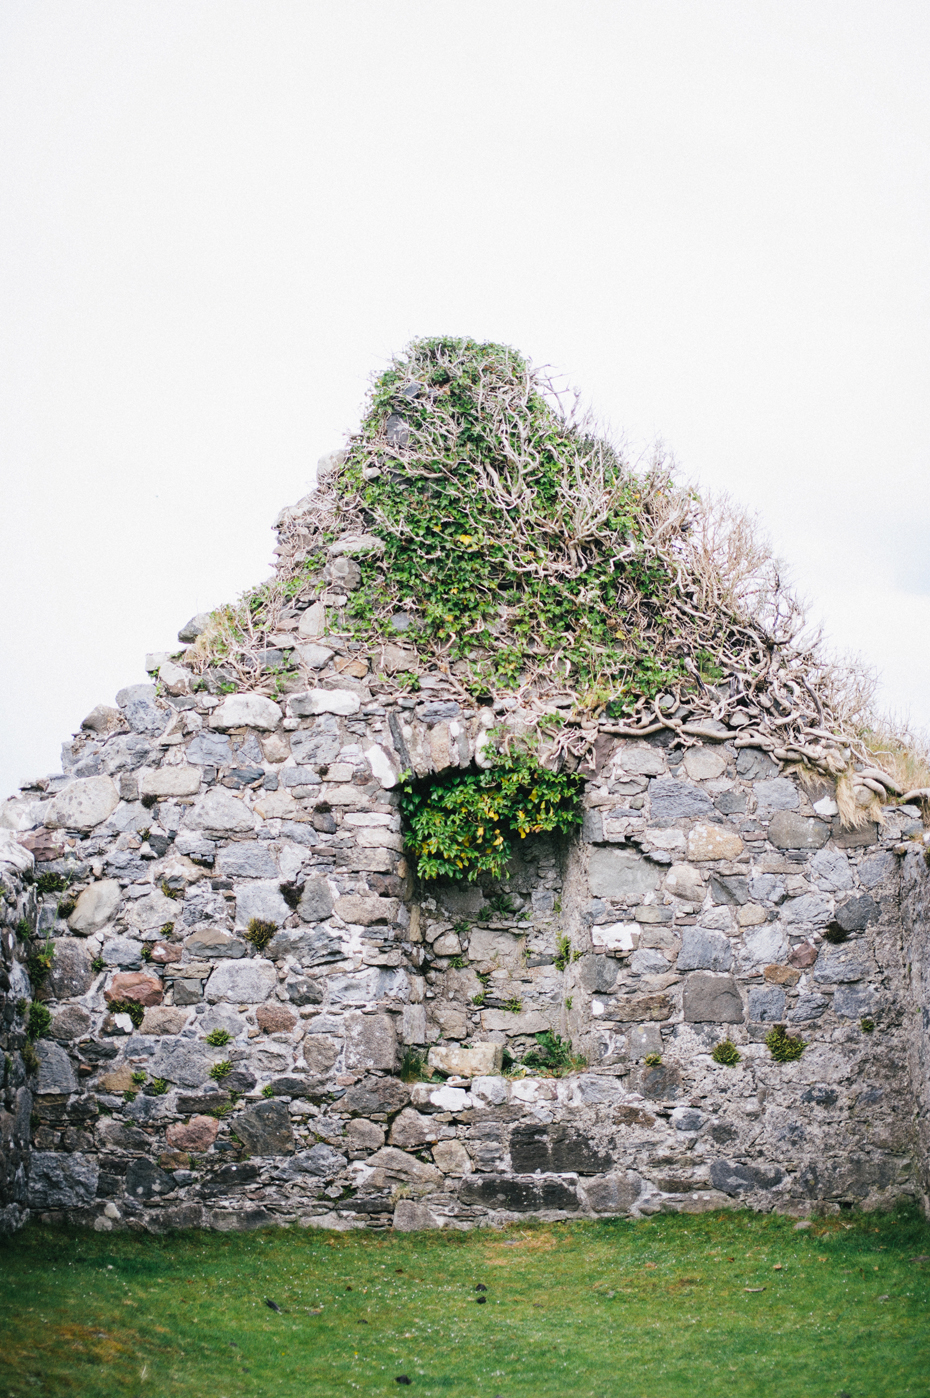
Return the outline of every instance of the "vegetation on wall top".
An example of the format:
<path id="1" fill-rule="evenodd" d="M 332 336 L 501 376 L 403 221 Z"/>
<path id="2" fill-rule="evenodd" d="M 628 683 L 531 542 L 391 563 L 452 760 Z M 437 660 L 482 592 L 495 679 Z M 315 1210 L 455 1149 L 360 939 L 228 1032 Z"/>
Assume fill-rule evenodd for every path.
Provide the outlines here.
<path id="1" fill-rule="evenodd" d="M 830 662 L 752 521 L 726 501 L 707 501 L 679 483 L 662 452 L 634 464 L 515 350 L 502 345 L 445 337 L 415 340 L 375 380 L 359 431 L 312 495 L 281 518 L 281 540 L 295 543 L 275 578 L 220 613 L 193 655 L 195 666 L 222 661 L 239 683 L 267 667 L 258 657 L 288 601 L 332 592 L 332 550 L 349 555 L 360 572 L 336 625 L 376 648 L 393 639 L 417 653 L 415 668 L 437 668 L 468 697 L 515 695 L 541 719 L 555 707 L 576 729 L 595 719 L 633 737 L 672 728 L 687 742 L 728 736 L 833 778 L 851 773 L 855 758 L 866 768 L 837 793 L 843 819 L 851 825 L 879 815 L 883 799 L 922 778 L 901 765 L 902 742 L 875 744 L 868 675 Z M 571 746 L 577 734 L 564 733 L 555 748 Z"/>

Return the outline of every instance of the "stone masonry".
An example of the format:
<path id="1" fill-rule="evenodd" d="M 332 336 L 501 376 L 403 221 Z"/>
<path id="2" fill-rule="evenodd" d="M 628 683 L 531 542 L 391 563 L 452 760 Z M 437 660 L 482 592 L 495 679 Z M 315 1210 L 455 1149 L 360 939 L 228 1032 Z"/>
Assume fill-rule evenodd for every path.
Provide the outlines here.
<path id="1" fill-rule="evenodd" d="M 275 644 L 300 662 L 285 694 L 234 692 L 218 671 L 198 687 L 181 651 L 150 658 L 159 682 L 133 685 L 89 715 L 63 751 L 63 774 L 36 781 L 0 807 L 0 871 L 4 1071 L 0 1124 L 0 1225 L 11 1230 L 32 1214 L 97 1227 L 244 1229 L 282 1222 L 329 1228 L 475 1227 L 530 1214 L 546 1218 L 748 1207 L 799 1214 L 928 1198 L 930 1145 L 930 967 L 926 952 L 930 886 L 919 810 L 886 807 L 884 824 L 844 830 L 828 784 L 812 790 L 724 725 L 686 748 L 670 730 L 635 742 L 601 730 L 585 767 L 585 823 L 576 838 L 528 837 L 501 884 L 417 884 L 404 853 L 397 778 L 408 769 L 421 778 L 486 762 L 489 728 L 523 723 L 516 701 L 467 708 L 444 673 L 426 671 L 401 643 L 364 651 L 343 628 L 339 597 L 295 599 Z M 55 950 L 41 998 L 52 1023 L 29 1051 L 21 1008 L 30 998 L 24 924 Z M 569 1039 L 588 1066 L 560 1078 L 506 1071 L 547 1028 Z M 778 1064 L 764 1042 L 774 1024 L 805 1041 L 801 1059 Z M 404 1081 L 401 1065 L 427 1054 L 434 1080 Z M 334 584 L 351 591 L 351 561 L 336 542 Z M 736 1044 L 741 1062 L 725 1067 L 710 1055 L 721 1039 Z M 390 676 L 420 669 L 420 692 L 405 696 Z M 261 948 L 244 935 L 256 919 L 274 933 Z M 41 894 L 43 874 L 66 877 L 68 890 Z M 192 643 L 204 618 L 179 633 Z"/>

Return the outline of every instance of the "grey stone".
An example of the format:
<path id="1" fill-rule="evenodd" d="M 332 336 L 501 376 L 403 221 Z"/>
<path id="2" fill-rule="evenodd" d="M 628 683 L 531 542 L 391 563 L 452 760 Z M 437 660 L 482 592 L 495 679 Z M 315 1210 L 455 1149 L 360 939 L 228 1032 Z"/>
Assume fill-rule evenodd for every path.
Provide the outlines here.
<path id="1" fill-rule="evenodd" d="M 357 1118 L 349 1121 L 346 1131 L 347 1144 L 349 1149 L 358 1151 L 365 1150 L 376 1150 L 383 1146 L 385 1139 L 384 1129 L 376 1123 L 363 1118 Z"/>
<path id="2" fill-rule="evenodd" d="M 816 894 L 805 894 L 796 898 L 790 899 L 784 903 L 781 914 L 786 922 L 791 923 L 817 926 L 825 924 L 831 917 L 830 903 L 823 897 Z"/>
<path id="3" fill-rule="evenodd" d="M 223 876 L 236 878 L 278 879 L 279 871 L 273 855 L 267 845 L 256 841 L 239 841 L 225 846 L 219 851 L 216 861 L 217 872 Z"/>
<path id="4" fill-rule="evenodd" d="M 726 1160 L 716 1160 L 710 1164 L 710 1177 L 713 1187 L 729 1195 L 764 1189 L 773 1189 L 785 1179 L 785 1172 L 778 1166 L 764 1167 Z"/>
<path id="5" fill-rule="evenodd" d="M 699 927 L 687 927 L 682 930 L 682 946 L 677 961 L 677 969 L 681 971 L 704 970 L 721 972 L 730 970 L 733 962 L 732 945 L 723 933 Z"/>
<path id="6" fill-rule="evenodd" d="M 279 705 L 265 695 L 244 692 L 230 695 L 212 713 L 210 719 L 210 727 L 224 731 L 244 727 L 270 732 L 277 728 L 281 723 L 282 715 Z"/>
<path id="7" fill-rule="evenodd" d="M 127 687 L 119 691 L 116 697 L 116 702 L 133 732 L 139 734 L 156 735 L 161 733 L 167 725 L 171 714 L 171 710 L 159 708 L 155 701 L 155 686 L 150 684 L 141 684 Z"/>
<path id="8" fill-rule="evenodd" d="M 748 1017 L 751 1022 L 781 1022 L 784 1018 L 786 996 L 782 988 L 775 986 L 758 987 L 754 986 L 749 988 L 748 1001 Z"/>
<path id="9" fill-rule="evenodd" d="M 319 982 L 311 977 L 298 976 L 290 973 L 284 985 L 290 1002 L 299 1006 L 317 1004 L 321 1004 L 323 999 L 323 991 Z"/>
<path id="10" fill-rule="evenodd" d="M 781 777 L 755 783 L 754 790 L 757 814 L 761 819 L 778 811 L 797 811 L 799 804 L 799 794 L 795 783 L 788 778 Z"/>
<path id="11" fill-rule="evenodd" d="M 216 1056 L 208 1050 L 206 1046 L 196 1041 L 166 1035 L 159 1040 L 151 1062 L 151 1076 L 164 1078 L 171 1083 L 186 1087 L 199 1087 L 209 1081 L 209 1071 Z"/>
<path id="12" fill-rule="evenodd" d="M 296 957 L 303 967 L 307 969 L 342 960 L 348 955 L 348 949 L 337 934 L 323 926 L 312 926 L 308 928 L 291 928 L 279 930 L 267 947 L 266 952 L 269 958 L 275 961 L 287 956 Z M 318 1003 L 318 998 L 312 998 L 304 1003 Z M 331 994 L 334 987 L 330 981 Z"/>
<path id="13" fill-rule="evenodd" d="M 741 959 L 745 969 L 757 966 L 783 962 L 789 950 L 781 926 L 777 923 L 767 923 L 762 925 L 745 929 Z"/>
<path id="14" fill-rule="evenodd" d="M 221 767 L 231 766 L 234 760 L 229 738 L 224 735 L 203 731 L 193 738 L 186 751 L 187 762 L 197 765 Z"/>
<path id="15" fill-rule="evenodd" d="M 822 946 L 813 969 L 813 978 L 819 984 L 837 984 L 862 980 L 868 978 L 870 971 L 868 963 L 860 948 L 853 946 Z"/>
<path id="16" fill-rule="evenodd" d="M 749 888 L 751 896 L 754 900 L 778 904 L 784 900 L 786 893 L 784 880 L 776 874 L 757 874 L 749 879 Z"/>
<path id="17" fill-rule="evenodd" d="M 312 730 L 298 730 L 291 735 L 291 752 L 298 764 L 314 767 L 327 765 L 335 761 L 344 742 L 339 732 L 338 724 L 334 717 L 327 716 L 318 720 Z"/>
<path id="18" fill-rule="evenodd" d="M 742 906 L 749 901 L 748 877 L 741 875 L 731 875 L 727 876 L 715 874 L 710 877 L 711 894 L 715 903 Z"/>
<path id="19" fill-rule="evenodd" d="M 744 748 L 739 753 L 737 759 L 737 774 L 752 781 L 766 780 L 776 776 L 779 770 L 779 764 L 763 750 L 758 748 Z"/>
<path id="20" fill-rule="evenodd" d="M 607 846 L 592 849 L 589 864 L 589 885 L 592 896 L 613 899 L 641 899 L 646 893 L 656 890 L 662 874 L 658 866 L 632 850 Z"/>
<path id="21" fill-rule="evenodd" d="M 400 448 L 407 446 L 410 441 L 410 430 L 404 419 L 399 414 L 393 413 L 388 418 L 385 425 L 385 436 L 388 443 L 393 446 Z"/>
<path id="22" fill-rule="evenodd" d="M 811 874 L 814 882 L 819 889 L 826 892 L 837 892 L 853 887 L 853 877 L 848 857 L 841 851 L 822 849 L 810 861 Z"/>
<path id="23" fill-rule="evenodd" d="M 108 966 L 117 966 L 123 969 L 140 969 L 142 965 L 142 943 L 133 939 L 123 936 L 111 937 L 104 942 L 101 953 L 102 958 Z"/>
<path id="24" fill-rule="evenodd" d="M 713 803 L 705 790 L 688 782 L 668 777 L 655 779 L 649 782 L 650 805 L 652 818 L 655 822 L 672 821 L 683 818 L 707 815 L 713 812 Z"/>
<path id="25" fill-rule="evenodd" d="M 630 1026 L 627 1031 L 627 1044 L 631 1058 L 642 1058 L 653 1053 L 661 1054 L 663 1046 L 661 1031 L 657 1023 L 644 1023 Z"/>
<path id="26" fill-rule="evenodd" d="M 81 723 L 81 729 L 90 731 L 100 734 L 107 734 L 119 728 L 123 721 L 123 716 L 120 710 L 102 704 L 96 706 Z"/>
<path id="27" fill-rule="evenodd" d="M 886 1156 L 866 1157 L 846 1154 L 841 1160 L 817 1160 L 810 1162 L 799 1172 L 798 1182 L 803 1191 L 810 1197 L 817 1199 L 850 1198 L 863 1198 L 874 1190 L 886 1188 L 893 1182 L 895 1174 L 895 1163 Z"/>
<path id="28" fill-rule="evenodd" d="M 95 1158 L 76 1153 L 62 1153 L 46 1151 L 34 1151 L 29 1159 L 28 1200 L 30 1207 L 36 1210 L 89 1207 L 96 1197 L 99 1173 Z"/>
<path id="29" fill-rule="evenodd" d="M 92 969 L 90 953 L 85 942 L 76 938 L 59 938 L 54 941 L 54 957 L 47 984 L 49 992 L 59 1001 L 85 994 L 93 983 L 95 974 Z"/>
<path id="30" fill-rule="evenodd" d="M 120 799 L 118 789 L 109 776 L 92 776 L 71 781 L 47 803 L 42 814 L 46 827 L 85 831 L 102 824 L 115 811 Z"/>
<path id="31" fill-rule="evenodd" d="M 236 928 L 246 928 L 253 919 L 273 923 L 278 926 L 285 922 L 291 911 L 281 892 L 278 882 L 256 880 L 246 884 L 240 883 L 236 884 Z"/>
<path id="32" fill-rule="evenodd" d="M 205 958 L 241 958 L 246 952 L 245 942 L 225 932 L 212 928 L 200 928 L 184 939 L 184 947 L 190 957 L 194 960 Z"/>
<path id="33" fill-rule="evenodd" d="M 183 643 L 192 643 L 206 630 L 210 622 L 211 613 L 200 613 L 195 615 L 182 626 L 178 633 L 178 640 Z"/>
<path id="34" fill-rule="evenodd" d="M 673 1109 L 671 1116 L 672 1126 L 678 1131 L 688 1133 L 700 1131 L 705 1119 L 704 1114 L 698 1109 L 683 1107 Z"/>
<path id="35" fill-rule="evenodd" d="M 655 1065 L 644 1064 L 631 1075 L 630 1084 L 632 1090 L 637 1091 L 643 1096 L 655 1100 L 673 1100 L 683 1092 L 680 1069 L 673 1064 L 662 1064 Z"/>
<path id="36" fill-rule="evenodd" d="M 92 1022 L 92 1018 L 88 1011 L 78 1005 L 70 1004 L 65 1006 L 54 1015 L 49 1032 L 51 1038 L 61 1041 L 70 1041 L 78 1038 L 89 1032 Z"/>
<path id="37" fill-rule="evenodd" d="M 256 818 L 243 800 L 223 786 L 209 789 L 191 808 L 187 821 L 190 826 L 221 834 L 244 833 L 255 829 Z"/>
<path id="38" fill-rule="evenodd" d="M 412 1232 L 434 1229 L 440 1226 L 440 1220 L 426 1205 L 418 1203 L 411 1199 L 399 1199 L 395 1206 L 393 1216 L 393 1229 L 397 1232 Z"/>
<path id="39" fill-rule="evenodd" d="M 662 974 L 670 970 L 670 962 L 656 949 L 640 948 L 630 958 L 628 964 L 631 971 L 636 975 L 653 974 Z"/>
<path id="40" fill-rule="evenodd" d="M 419 1113 L 411 1107 L 406 1107 L 395 1118 L 390 1130 L 389 1145 L 405 1150 L 416 1150 L 438 1139 L 438 1130 L 430 1118 Z"/>
<path id="41" fill-rule="evenodd" d="M 344 1019 L 346 1041 L 345 1050 L 346 1071 L 371 1070 L 394 1071 L 397 1047 L 393 1020 L 389 1015 L 365 1014 L 351 1011 Z"/>
<path id="42" fill-rule="evenodd" d="M 328 1144 L 320 1142 L 299 1157 L 302 1167 L 306 1172 L 322 1178 L 332 1178 L 342 1170 L 348 1163 L 346 1156 L 341 1154 Z"/>
<path id="43" fill-rule="evenodd" d="M 277 979 L 273 962 L 258 958 L 223 962 L 214 969 L 206 985 L 204 998 L 212 1003 L 223 1000 L 238 1004 L 261 1003 L 268 999 L 276 987 Z"/>
<path id="44" fill-rule="evenodd" d="M 304 1062 L 309 1073 L 318 1077 L 325 1076 L 333 1067 L 337 1060 L 341 1046 L 338 1041 L 325 1034 L 315 1034 L 306 1036 L 303 1043 Z"/>
<path id="45" fill-rule="evenodd" d="M 70 929 L 82 935 L 87 936 L 103 927 L 111 920 L 121 901 L 122 891 L 117 880 L 99 880 L 92 883 L 79 894 L 75 907 L 68 919 Z"/>
<path id="46" fill-rule="evenodd" d="M 731 790 L 722 792 L 714 801 L 715 808 L 723 815 L 745 814 L 747 807 L 747 796 L 743 793 Z"/>
<path id="47" fill-rule="evenodd" d="M 769 824 L 767 837 L 777 849 L 812 850 L 820 849 L 830 837 L 830 826 L 818 819 L 805 817 L 789 811 L 778 811 Z"/>
<path id="48" fill-rule="evenodd" d="M 821 1017 L 831 1003 L 827 997 L 816 994 L 801 994 L 794 1003 L 788 1015 L 788 1020 L 793 1023 L 800 1023 L 812 1021 Z"/>
<path id="49" fill-rule="evenodd" d="M 421 703 L 416 706 L 416 716 L 429 727 L 457 718 L 461 711 L 460 705 L 455 701 L 451 700 L 432 700 Z"/>
<path id="50" fill-rule="evenodd" d="M 834 1012 L 842 1018 L 857 1019 L 873 1014 L 877 1002 L 874 988 L 866 984 L 856 983 L 857 984 L 838 985 L 833 998 Z"/>
<path id="51" fill-rule="evenodd" d="M 384 1146 L 367 1160 L 368 1166 L 392 1176 L 414 1183 L 437 1187 L 443 1183 L 443 1176 L 436 1167 L 394 1147 Z"/>
<path id="52" fill-rule="evenodd" d="M 515 1125 L 511 1133 L 510 1152 L 514 1171 L 523 1174 L 532 1174 L 537 1171 L 559 1173 L 600 1174 L 610 1169 L 613 1163 L 609 1154 L 603 1153 L 586 1135 L 566 1123 L 532 1123 Z"/>
<path id="53" fill-rule="evenodd" d="M 697 971 L 686 978 L 683 994 L 684 1018 L 686 1022 L 739 1023 L 744 1020 L 743 1008 L 736 982 L 731 976 Z"/>
<path id="54" fill-rule="evenodd" d="M 837 816 L 833 820 L 831 826 L 831 835 L 835 844 L 841 848 L 860 848 L 875 844 L 879 838 L 879 827 L 875 822 L 870 821 L 862 828 L 844 829 L 841 819 Z"/>
<path id="55" fill-rule="evenodd" d="M 880 918 L 881 911 L 874 899 L 868 893 L 847 899 L 836 907 L 835 918 L 842 929 L 848 932 L 862 931 Z"/>
<path id="56" fill-rule="evenodd" d="M 126 1174 L 126 1192 L 129 1197 L 146 1201 L 169 1193 L 176 1188 L 173 1178 L 143 1157 L 132 1160 Z"/>
<path id="57" fill-rule="evenodd" d="M 368 1077 L 349 1088 L 341 1101 L 346 1110 L 366 1117 L 385 1113 L 390 1114 L 398 1111 L 409 1102 L 411 1090 L 409 1086 L 396 1078 L 386 1077 Z"/>
<path id="58" fill-rule="evenodd" d="M 305 922 L 314 922 L 324 920 L 332 914 L 334 906 L 333 896 L 326 881 L 321 878 L 309 878 L 305 881 L 298 909 L 299 916 Z"/>
<path id="59" fill-rule="evenodd" d="M 577 1193 L 570 1183 L 554 1179 L 518 1179 L 502 1175 L 474 1174 L 467 1177 L 463 1183 L 459 1196 L 463 1203 L 497 1211 L 516 1212 L 564 1211 L 573 1212 L 579 1209 L 580 1203 Z"/>
<path id="60" fill-rule="evenodd" d="M 617 754 L 617 765 L 624 771 L 632 775 L 657 776 L 666 772 L 667 768 L 664 755 L 659 749 L 649 746 L 634 746 L 628 747 L 624 745 Z"/>
<path id="61" fill-rule="evenodd" d="M 35 1089 L 36 1095 L 59 1094 L 71 1094 L 77 1090 L 77 1081 L 68 1054 L 56 1043 L 52 1043 L 46 1040 L 39 1040 L 36 1046 L 39 1065 Z"/>
<path id="62" fill-rule="evenodd" d="M 262 1156 L 289 1155 L 294 1152 L 294 1139 L 288 1111 L 285 1103 L 272 1099 L 268 1099 L 247 1108 L 236 1116 L 232 1124 L 235 1133 L 251 1155 Z"/>
<path id="63" fill-rule="evenodd" d="M 636 1202 L 641 1191 L 641 1180 L 636 1174 L 629 1172 L 625 1174 L 610 1174 L 585 1180 L 582 1187 L 584 1196 L 589 1208 L 595 1213 L 614 1214 L 627 1214 Z"/>
<path id="64" fill-rule="evenodd" d="M 893 874 L 895 867 L 895 857 L 889 853 L 882 852 L 863 858 L 858 867 L 858 872 L 861 883 L 868 888 L 872 888 Z"/>
<path id="65" fill-rule="evenodd" d="M 350 716 L 359 712 L 361 702 L 358 694 L 345 688 L 329 690 L 325 689 L 315 689 L 299 694 L 291 695 L 288 700 L 288 711 L 290 715 L 299 718 L 328 714 L 342 716 Z"/>
<path id="66" fill-rule="evenodd" d="M 705 889 L 700 871 L 689 864 L 680 863 L 672 865 L 664 882 L 664 891 L 672 896 L 693 904 L 699 904 L 703 901 Z"/>

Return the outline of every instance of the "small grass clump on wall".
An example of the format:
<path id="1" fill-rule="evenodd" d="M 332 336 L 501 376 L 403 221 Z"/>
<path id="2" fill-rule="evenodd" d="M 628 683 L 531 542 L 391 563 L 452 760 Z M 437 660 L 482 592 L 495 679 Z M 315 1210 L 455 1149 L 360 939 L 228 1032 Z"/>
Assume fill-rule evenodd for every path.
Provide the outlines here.
<path id="1" fill-rule="evenodd" d="M 161 1236 L 31 1226 L 0 1245 L 0 1394 L 48 1398 L 273 1398 L 410 1392 L 423 1398 L 644 1398 L 832 1398 L 841 1393 L 879 1398 L 925 1398 L 930 1370 L 930 1226 L 916 1215 L 869 1214 L 820 1219 L 798 1232 L 793 1217 L 717 1211 L 711 1214 L 511 1226 L 505 1229 L 391 1234 L 278 1229 L 234 1234 L 194 1232 Z"/>

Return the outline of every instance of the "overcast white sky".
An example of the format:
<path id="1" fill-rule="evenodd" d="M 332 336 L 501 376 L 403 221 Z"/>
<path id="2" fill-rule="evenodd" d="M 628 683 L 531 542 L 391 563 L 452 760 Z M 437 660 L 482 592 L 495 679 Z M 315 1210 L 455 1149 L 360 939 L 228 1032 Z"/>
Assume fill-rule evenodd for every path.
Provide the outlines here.
<path id="1" fill-rule="evenodd" d="M 930 415 L 928 329 L 930 306 L 930 6 L 898 0 L 736 0 L 141 0 L 6 0 L 0 9 L 0 334 L 3 344 L 0 524 L 0 795 L 22 779 L 58 769 L 59 745 L 94 705 L 144 677 L 143 654 L 171 644 L 180 623 L 269 575 L 274 514 L 307 490 L 315 461 L 355 426 L 369 376 L 414 334 L 449 333 L 502 340 L 563 371 L 604 419 L 636 443 L 661 435 L 688 476 L 756 507 L 837 646 L 857 650 L 882 671 L 885 703 L 930 725 Z"/>

